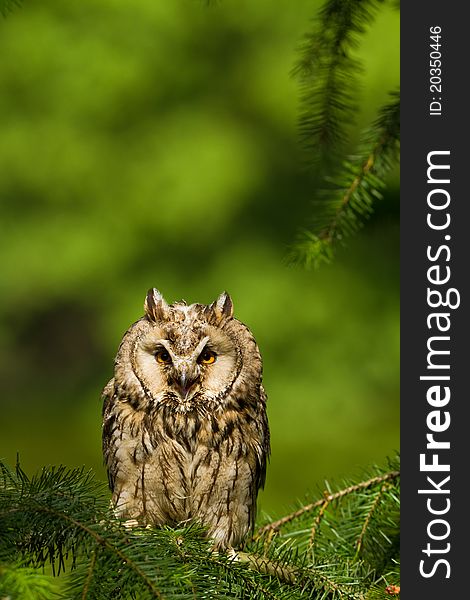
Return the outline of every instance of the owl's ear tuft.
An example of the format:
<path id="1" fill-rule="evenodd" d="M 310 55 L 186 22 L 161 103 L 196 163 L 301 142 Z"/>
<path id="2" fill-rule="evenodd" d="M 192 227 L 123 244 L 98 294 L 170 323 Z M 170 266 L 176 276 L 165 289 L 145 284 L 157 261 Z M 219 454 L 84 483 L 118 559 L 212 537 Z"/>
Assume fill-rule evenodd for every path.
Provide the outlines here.
<path id="1" fill-rule="evenodd" d="M 168 311 L 168 305 L 159 291 L 155 288 L 151 288 L 147 293 L 144 304 L 145 315 L 149 320 L 154 322 L 163 320 L 167 317 Z"/>
<path id="2" fill-rule="evenodd" d="M 233 317 L 233 303 L 231 298 L 227 292 L 223 292 L 213 303 L 208 306 L 206 310 L 206 314 L 208 321 L 215 324 L 219 324 L 222 320 Z"/>

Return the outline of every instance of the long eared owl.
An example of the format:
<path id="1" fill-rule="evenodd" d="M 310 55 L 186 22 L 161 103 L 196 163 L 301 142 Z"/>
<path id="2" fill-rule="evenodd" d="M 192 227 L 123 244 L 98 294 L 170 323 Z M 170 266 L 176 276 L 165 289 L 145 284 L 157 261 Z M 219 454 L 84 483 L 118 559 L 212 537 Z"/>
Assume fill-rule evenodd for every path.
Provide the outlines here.
<path id="1" fill-rule="evenodd" d="M 239 546 L 254 524 L 258 491 L 264 484 L 269 447 L 269 432 L 266 411 L 266 397 L 262 384 L 262 362 L 258 347 L 250 330 L 233 316 L 233 304 L 228 294 L 223 293 L 211 305 L 178 303 L 168 305 L 155 287 L 148 292 L 144 305 L 145 315 L 130 327 L 122 339 L 115 361 L 114 377 L 104 389 L 103 428 L 103 452 L 116 513 L 121 518 L 152 525 L 174 524 L 195 520 L 205 525 L 216 546 L 222 548 Z"/>

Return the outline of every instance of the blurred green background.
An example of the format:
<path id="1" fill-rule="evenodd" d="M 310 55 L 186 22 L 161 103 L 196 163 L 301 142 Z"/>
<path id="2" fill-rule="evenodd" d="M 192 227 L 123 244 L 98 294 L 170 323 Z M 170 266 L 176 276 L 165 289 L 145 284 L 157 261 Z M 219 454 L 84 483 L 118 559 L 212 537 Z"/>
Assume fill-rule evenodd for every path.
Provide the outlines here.
<path id="1" fill-rule="evenodd" d="M 14 464 L 17 452 L 29 473 L 45 464 L 87 465 L 105 479 L 100 446 L 101 411 L 100 390 L 112 375 L 113 358 L 124 330 L 141 315 L 145 291 L 156 285 L 168 301 L 211 302 L 224 288 L 233 296 L 236 316 L 253 329 L 264 358 L 273 452 L 260 509 L 277 515 L 328 479 L 356 474 L 370 462 L 382 463 L 399 447 L 399 296 L 398 181 L 392 177 L 391 189 L 364 230 L 340 251 L 334 265 L 313 272 L 287 267 L 284 258 L 300 227 L 307 225 L 315 190 L 297 134 L 298 88 L 290 74 L 301 38 L 320 4 L 309 0 L 225 0 L 208 6 L 195 0 L 87 0 L 63 3 L 29 0 L 0 22 L 0 201 L 1 205 L 0 346 L 1 407 L 0 456 Z M 367 123 L 399 79 L 399 14 L 385 7 L 363 41 L 359 52 L 366 68 L 359 94 L 360 125 Z"/>

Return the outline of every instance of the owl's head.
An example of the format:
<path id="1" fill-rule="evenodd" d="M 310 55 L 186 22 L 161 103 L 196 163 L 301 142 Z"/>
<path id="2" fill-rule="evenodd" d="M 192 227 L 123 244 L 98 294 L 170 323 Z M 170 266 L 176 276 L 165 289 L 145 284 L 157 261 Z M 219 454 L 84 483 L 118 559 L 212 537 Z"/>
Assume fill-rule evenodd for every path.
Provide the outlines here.
<path id="1" fill-rule="evenodd" d="M 233 302 L 225 291 L 210 305 L 198 304 L 187 305 L 184 301 L 168 304 L 157 289 L 153 288 L 147 294 L 144 305 L 145 315 L 130 327 L 123 339 L 115 362 L 115 383 L 133 397 L 133 401 L 150 408 L 166 405 L 180 412 L 186 412 L 196 409 L 208 409 L 223 405 L 229 394 L 240 392 L 245 396 L 260 390 L 262 368 L 260 354 L 254 338 L 248 328 L 233 317 Z"/>

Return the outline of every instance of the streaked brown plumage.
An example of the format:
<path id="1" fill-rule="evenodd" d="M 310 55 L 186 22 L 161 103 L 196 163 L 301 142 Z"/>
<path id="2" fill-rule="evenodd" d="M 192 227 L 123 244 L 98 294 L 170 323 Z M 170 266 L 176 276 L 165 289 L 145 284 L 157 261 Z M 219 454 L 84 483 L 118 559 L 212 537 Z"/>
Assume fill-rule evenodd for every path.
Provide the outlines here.
<path id="1" fill-rule="evenodd" d="M 124 336 L 116 356 L 114 377 L 104 389 L 103 428 L 103 450 L 115 507 L 119 517 L 153 525 L 172 524 L 195 520 L 205 524 L 217 548 L 238 547 L 254 525 L 257 492 L 264 484 L 269 447 L 269 432 L 266 411 L 266 397 L 262 384 L 262 362 L 257 345 L 249 329 L 234 317 L 231 298 L 225 292 L 211 305 L 176 303 L 169 306 L 157 290 L 148 291 L 145 303 L 145 316 L 132 325 Z"/>

